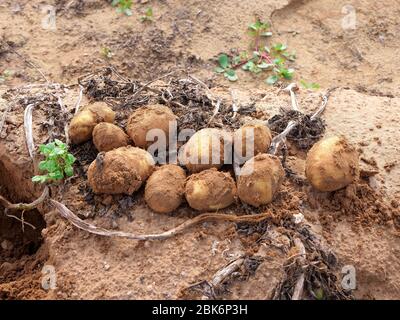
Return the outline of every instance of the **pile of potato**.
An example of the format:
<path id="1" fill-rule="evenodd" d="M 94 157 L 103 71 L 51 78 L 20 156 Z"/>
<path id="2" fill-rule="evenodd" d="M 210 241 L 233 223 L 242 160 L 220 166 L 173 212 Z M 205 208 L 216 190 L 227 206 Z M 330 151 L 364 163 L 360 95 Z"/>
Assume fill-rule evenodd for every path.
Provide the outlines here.
<path id="1" fill-rule="evenodd" d="M 149 130 L 156 129 L 162 130 L 168 138 L 170 123 L 177 118 L 168 107 L 156 104 L 139 108 L 132 113 L 127 122 L 126 131 L 114 124 L 115 112 L 104 103 L 96 102 L 84 108 L 72 119 L 69 130 L 69 135 L 72 142 L 78 144 L 92 139 L 99 153 L 87 170 L 88 182 L 95 193 L 131 195 L 145 184 L 144 197 L 147 204 L 155 213 L 169 213 L 174 211 L 186 200 L 190 207 L 200 211 L 216 211 L 227 207 L 239 200 L 244 203 L 256 207 L 272 202 L 284 180 L 285 172 L 278 157 L 267 153 L 272 140 L 272 135 L 268 127 L 259 123 L 247 124 L 232 133 L 221 129 L 207 128 L 198 131 L 181 147 L 179 159 L 181 166 L 174 164 L 156 165 L 151 155 L 146 150 L 152 142 L 147 141 L 146 136 Z M 306 161 L 306 176 L 312 186 L 319 191 L 333 191 L 343 188 L 356 180 L 359 175 L 357 150 L 343 137 L 334 136 L 322 140 L 314 145 L 308 153 Z M 235 181 L 230 169 L 227 165 L 231 165 L 232 157 L 242 167 Z M 220 171 L 223 166 L 229 170 Z"/>

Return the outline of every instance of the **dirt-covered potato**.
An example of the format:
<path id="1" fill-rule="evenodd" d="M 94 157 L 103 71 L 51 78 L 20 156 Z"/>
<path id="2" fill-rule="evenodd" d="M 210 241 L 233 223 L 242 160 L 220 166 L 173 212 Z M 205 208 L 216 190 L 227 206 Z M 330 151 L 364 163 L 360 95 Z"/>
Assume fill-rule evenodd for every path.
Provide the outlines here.
<path id="1" fill-rule="evenodd" d="M 204 128 L 195 133 L 183 147 L 183 151 L 180 157 L 181 163 L 185 165 L 189 171 L 194 173 L 211 168 L 215 168 L 219 169 L 228 159 L 231 164 L 232 137 L 230 133 L 216 128 Z"/>
<path id="2" fill-rule="evenodd" d="M 82 143 L 91 139 L 93 130 L 96 125 L 101 122 L 107 122 L 111 123 L 114 122 L 115 116 L 115 112 L 103 102 L 96 102 L 92 104 L 83 108 L 75 115 L 71 121 L 69 128 L 69 135 L 70 139 L 73 144 L 77 144 Z"/>
<path id="3" fill-rule="evenodd" d="M 242 163 L 256 155 L 262 153 L 266 153 L 270 145 L 272 140 L 272 136 L 270 130 L 267 126 L 262 124 L 255 123 L 253 124 L 247 124 L 235 131 L 233 140 L 234 142 L 234 152 L 237 159 L 239 163 Z M 249 154 L 247 154 L 246 150 L 248 142 L 253 145 L 248 146 L 249 150 Z"/>
<path id="4" fill-rule="evenodd" d="M 235 182 L 229 173 L 221 172 L 214 168 L 206 170 L 199 173 L 191 175 L 187 180 L 185 188 L 185 193 L 186 199 L 190 206 L 195 209 L 201 211 L 213 211 L 227 207 L 233 203 L 236 199 L 236 194 L 237 194 Z"/>
<path id="5" fill-rule="evenodd" d="M 183 200 L 186 177 L 185 171 L 179 166 L 171 164 L 167 164 L 160 167 L 155 170 L 146 182 L 145 193 L 145 200 L 148 206 L 154 211 L 158 213 L 168 213 L 172 212 L 179 207 Z"/>
<path id="6" fill-rule="evenodd" d="M 270 203 L 273 199 L 281 184 L 282 184 L 285 173 L 280 161 L 276 156 L 264 153 L 256 156 L 247 161 L 241 169 L 241 173 L 238 177 L 237 188 L 238 186 L 238 195 L 242 202 L 256 207 Z"/>
<path id="7" fill-rule="evenodd" d="M 334 136 L 332 137 L 326 138 L 316 143 L 309 151 L 307 155 L 305 173 L 307 178 L 313 187 L 320 191 L 334 191 L 342 188 L 348 185 L 357 179 L 359 174 L 359 158 L 358 153 L 354 147 L 343 137 Z"/>
<path id="8" fill-rule="evenodd" d="M 129 138 L 121 128 L 111 123 L 103 122 L 97 124 L 94 129 L 92 134 L 93 136 L 93 141 L 98 151 L 107 151 L 128 145 Z"/>
<path id="9" fill-rule="evenodd" d="M 139 189 L 143 182 L 145 182 L 153 171 L 154 167 L 154 161 L 151 155 L 146 150 L 130 146 L 118 148 L 107 152 L 100 152 L 97 157 L 90 165 L 87 173 L 88 179 L 88 183 L 95 193 L 114 194 L 125 194 L 130 195 Z"/>
<path id="10" fill-rule="evenodd" d="M 169 127 L 170 123 L 176 121 L 176 117 L 173 113 L 168 107 L 158 104 L 154 104 L 139 108 L 132 113 L 128 120 L 127 125 L 126 131 L 137 147 L 146 148 L 151 145 L 154 141 L 147 141 L 146 136 L 149 131 L 153 129 L 160 129 L 165 133 L 166 137 L 166 142 L 168 145 L 169 133 Z"/>

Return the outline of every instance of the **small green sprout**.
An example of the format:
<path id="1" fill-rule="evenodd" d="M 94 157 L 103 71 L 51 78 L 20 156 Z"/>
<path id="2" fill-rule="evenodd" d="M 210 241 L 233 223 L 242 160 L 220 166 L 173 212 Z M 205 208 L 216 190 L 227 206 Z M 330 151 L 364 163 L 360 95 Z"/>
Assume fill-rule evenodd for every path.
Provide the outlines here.
<path id="1" fill-rule="evenodd" d="M 60 140 L 56 139 L 55 138 L 54 142 L 39 146 L 40 153 L 45 156 L 45 160 L 41 161 L 39 164 L 39 170 L 48 172 L 44 175 L 33 176 L 32 180 L 33 182 L 44 183 L 51 181 L 55 181 L 64 179 L 66 177 L 71 177 L 73 174 L 73 166 L 72 166 L 76 159 L 73 155 L 68 152 L 68 146 Z"/>
<path id="2" fill-rule="evenodd" d="M 320 87 L 321 86 L 317 83 L 311 82 L 310 83 L 303 80 L 300 81 L 300 82 L 302 86 L 306 89 L 319 89 Z"/>
<path id="3" fill-rule="evenodd" d="M 132 0 L 113 0 L 111 4 L 113 5 L 111 6 L 117 7 L 117 12 L 119 13 L 123 13 L 128 16 L 131 16 L 132 14 L 132 9 L 131 11 L 132 4 Z"/>
<path id="4" fill-rule="evenodd" d="M 107 59 L 111 59 L 112 58 L 114 54 L 110 48 L 106 47 L 102 47 L 100 51 L 101 55 L 105 58 Z"/>
<path id="5" fill-rule="evenodd" d="M 9 78 L 13 76 L 14 75 L 14 71 L 6 69 L 6 70 L 3 71 L 0 75 L 0 83 L 9 80 Z"/>
<path id="6" fill-rule="evenodd" d="M 147 22 L 145 21 L 152 22 L 153 20 L 153 11 L 152 7 L 148 7 L 145 12 L 140 18 L 141 22 Z"/>
<path id="7" fill-rule="evenodd" d="M 231 68 L 231 64 L 229 60 L 229 57 L 225 54 L 221 54 L 218 58 L 218 62 L 219 66 L 215 68 L 215 72 L 219 73 L 223 73 L 226 78 L 230 81 L 236 81 L 238 78 L 235 71 Z"/>

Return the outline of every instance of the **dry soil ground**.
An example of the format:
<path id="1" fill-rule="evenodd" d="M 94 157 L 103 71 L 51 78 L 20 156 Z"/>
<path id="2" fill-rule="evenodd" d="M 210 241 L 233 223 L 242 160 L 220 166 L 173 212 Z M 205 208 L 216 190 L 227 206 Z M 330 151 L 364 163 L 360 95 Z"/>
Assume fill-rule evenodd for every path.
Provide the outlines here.
<path id="1" fill-rule="evenodd" d="M 69 111 L 73 110 L 78 94 L 77 78 L 106 66 L 114 66 L 124 77 L 143 82 L 154 79 L 172 69 L 183 69 L 208 82 L 215 94 L 231 103 L 230 88 L 235 90 L 239 105 L 253 104 L 266 119 L 290 104 L 288 95 L 264 83 L 262 78 L 239 72 L 240 80 L 233 84 L 213 73 L 215 56 L 234 48 L 245 48 L 249 41 L 245 28 L 257 17 L 271 21 L 275 40 L 284 42 L 297 52 L 295 81 L 319 82 L 321 89 L 312 91 L 301 88 L 298 94 L 300 108 L 305 112 L 312 112 L 319 106 L 321 93 L 333 87 L 324 116 L 327 127 L 325 135 L 343 134 L 356 145 L 361 155 L 361 164 L 378 173 L 349 188 L 332 194 L 317 194 L 306 184 L 298 184 L 288 178 L 273 204 L 262 209 L 276 214 L 275 224 L 280 225 L 279 219 L 301 211 L 316 233 L 320 235 L 339 258 L 338 278 L 342 265 L 354 265 L 358 287 L 352 293 L 357 298 L 400 299 L 400 251 L 398 201 L 400 194 L 400 67 L 397 62 L 400 51 L 400 3 L 395 0 L 306 0 L 300 1 L 256 0 L 186 1 L 170 0 L 134 2 L 131 18 L 116 12 L 106 0 L 82 0 L 0 0 L 0 75 L 11 69 L 13 74 L 0 83 L 0 94 L 0 108 L 3 115 L 17 94 L 8 89 L 32 83 L 43 83 L 43 77 L 38 70 L 50 81 L 68 86 L 63 92 L 63 103 Z M 176 237 L 163 241 L 144 242 L 91 235 L 72 226 L 47 205 L 25 214 L 26 221 L 34 225 L 36 230 L 26 226 L 23 232 L 19 221 L 4 215 L 0 216 L 0 299 L 122 299 L 170 299 L 185 297 L 182 290 L 191 284 L 212 278 L 216 271 L 240 255 L 246 255 L 258 268 L 246 267 L 243 275 L 229 281 L 218 297 L 268 299 L 283 276 L 290 250 L 279 249 L 260 239 L 265 229 L 240 233 L 233 223 L 204 223 Z M 172 215 L 157 215 L 147 208 L 140 193 L 129 199 L 93 196 L 87 188 L 84 174 L 94 149 L 89 145 L 73 151 L 80 155 L 78 176 L 52 190 L 55 195 L 77 213 L 96 225 L 138 233 L 150 233 L 169 229 L 195 215 L 186 205 Z M 7 114 L 0 138 L 0 193 L 12 201 L 32 201 L 42 190 L 30 182 L 34 169 L 25 144 L 23 126 L 23 112 L 33 94 L 43 93 L 42 88 L 24 88 Z M 61 135 L 56 129 L 62 121 L 55 96 L 38 104 L 33 113 L 35 144 L 46 142 L 50 134 Z M 305 153 L 298 150 L 289 142 L 288 164 L 301 178 L 304 170 Z M 55 266 L 57 289 L 45 290 L 41 285 L 43 265 Z M 56 31 L 42 28 L 46 4 L 56 8 Z M 344 5 L 351 5 L 356 15 L 356 28 L 349 30 L 342 27 Z M 154 23 L 142 23 L 138 18 L 150 4 L 154 10 Z M 110 48 L 114 56 L 108 60 L 100 52 L 103 47 Z M 115 103 L 120 123 L 126 121 L 125 112 Z M 225 212 L 243 213 L 240 206 Z M 92 98 L 85 93 L 82 105 Z"/>

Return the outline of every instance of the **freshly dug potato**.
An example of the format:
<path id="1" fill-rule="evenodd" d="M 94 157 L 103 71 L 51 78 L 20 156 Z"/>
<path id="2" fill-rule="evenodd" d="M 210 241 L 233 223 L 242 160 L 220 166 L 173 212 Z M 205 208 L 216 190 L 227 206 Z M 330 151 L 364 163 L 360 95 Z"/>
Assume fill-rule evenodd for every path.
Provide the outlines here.
<path id="1" fill-rule="evenodd" d="M 231 160 L 232 138 L 231 134 L 222 130 L 213 128 L 206 128 L 200 130 L 193 135 L 183 147 L 183 152 L 181 155 L 181 162 L 186 166 L 189 171 L 194 173 L 211 168 L 215 168 L 219 169 L 227 160 Z"/>
<path id="2" fill-rule="evenodd" d="M 234 152 L 237 159 L 240 160 L 239 163 L 243 163 L 254 156 L 261 153 L 266 153 L 270 145 L 272 140 L 272 136 L 270 130 L 266 125 L 260 124 L 254 123 L 256 124 L 247 124 L 235 131 L 233 140 L 234 142 Z M 253 144 L 252 148 L 253 152 L 247 155 L 246 153 L 247 143 Z M 249 146 L 249 152 L 251 152 L 251 146 Z"/>
<path id="3" fill-rule="evenodd" d="M 145 200 L 148 206 L 154 211 L 158 213 L 170 213 L 179 207 L 183 200 L 186 177 L 185 171 L 179 166 L 171 164 L 167 164 L 157 168 L 146 182 L 145 193 Z"/>
<path id="4" fill-rule="evenodd" d="M 69 135 L 70 139 L 73 144 L 77 144 L 82 143 L 91 139 L 93 130 L 96 125 L 101 122 L 107 122 L 111 123 L 114 122 L 115 116 L 115 112 L 104 103 L 102 102 L 96 102 L 83 108 L 75 115 L 71 121 L 69 128 Z"/>
<path id="5" fill-rule="evenodd" d="M 344 187 L 356 180 L 359 174 L 359 158 L 358 153 L 354 147 L 343 137 L 334 136 L 332 137 L 326 138 L 316 143 L 309 151 L 307 155 L 305 173 L 312 186 L 319 191 L 334 191 Z"/>
<path id="6" fill-rule="evenodd" d="M 116 148 L 126 146 L 128 145 L 129 138 L 121 128 L 111 123 L 101 122 L 94 127 L 93 134 L 93 141 L 98 151 L 109 151 Z"/>
<path id="7" fill-rule="evenodd" d="M 241 169 L 241 173 L 238 177 L 237 188 L 238 186 L 238 195 L 242 202 L 257 207 L 271 202 L 283 181 L 285 173 L 280 161 L 276 156 L 264 153 L 256 156 L 247 161 Z"/>
<path id="8" fill-rule="evenodd" d="M 176 117 L 173 113 L 168 107 L 158 104 L 153 105 L 148 105 L 148 106 L 139 108 L 132 113 L 128 120 L 127 125 L 127 132 L 137 147 L 146 148 L 151 145 L 154 141 L 147 141 L 146 138 L 147 133 L 152 129 L 159 129 L 163 131 L 166 135 L 166 141 L 168 144 L 169 132 L 169 124 L 174 121 L 176 121 Z"/>
<path id="9" fill-rule="evenodd" d="M 233 203 L 236 199 L 236 195 L 237 193 L 235 183 L 230 174 L 218 171 L 214 168 L 206 170 L 199 173 L 191 175 L 186 182 L 185 193 L 186 199 L 191 207 L 200 211 L 213 211 L 227 207 Z"/>
<path id="10" fill-rule="evenodd" d="M 97 157 L 90 165 L 87 173 L 88 179 L 88 183 L 95 193 L 114 194 L 125 194 L 130 195 L 139 189 L 142 184 L 150 175 L 154 168 L 154 161 L 152 157 L 149 153 L 142 149 L 130 146 L 118 148 L 107 152 L 100 152 Z"/>

